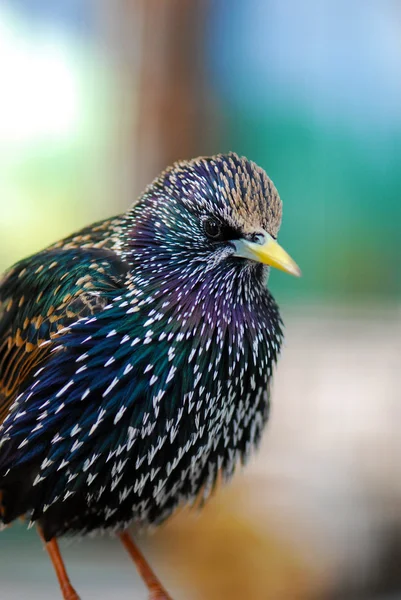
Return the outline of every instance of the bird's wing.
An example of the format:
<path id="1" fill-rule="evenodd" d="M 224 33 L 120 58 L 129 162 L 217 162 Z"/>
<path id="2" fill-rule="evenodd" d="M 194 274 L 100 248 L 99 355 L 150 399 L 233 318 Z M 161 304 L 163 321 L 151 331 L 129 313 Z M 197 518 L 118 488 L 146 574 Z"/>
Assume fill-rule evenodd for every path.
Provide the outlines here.
<path id="1" fill-rule="evenodd" d="M 118 243 L 121 224 L 124 217 L 120 215 L 115 217 L 97 222 L 51 245 L 47 249 L 83 249 L 87 248 L 108 249 L 118 252 Z"/>
<path id="2" fill-rule="evenodd" d="M 48 357 L 50 348 L 42 343 L 50 340 L 63 328 L 83 317 L 95 314 L 105 306 L 113 294 L 120 289 L 126 273 L 126 266 L 114 252 L 105 247 L 85 248 L 76 248 L 72 238 L 68 239 L 64 247 L 53 247 L 22 261 L 9 271 L 0 282 L 0 423 L 4 420 L 20 388 Z M 98 241 L 102 245 L 101 234 Z"/>
<path id="3" fill-rule="evenodd" d="M 97 315 L 76 321 L 53 340 L 52 348 L 44 369 L 39 368 L 23 388 L 0 430 L 0 491 L 8 490 L 2 504 L 3 512 L 2 521 L 6 523 L 34 508 L 30 518 L 36 520 L 60 498 L 68 499 L 72 494 L 77 499 L 93 493 L 98 483 L 111 493 L 118 487 L 121 492 L 125 486 L 122 469 L 130 456 L 133 470 L 129 473 L 137 486 L 143 486 L 149 478 L 148 463 L 158 451 L 163 452 L 163 460 L 174 462 L 174 439 L 178 435 L 173 425 L 177 412 L 176 400 L 189 378 L 184 371 L 186 355 L 180 352 L 167 354 L 172 342 L 161 319 L 151 318 L 134 288 L 117 295 Z M 152 489 L 155 485 L 152 477 L 147 484 Z M 27 486 L 21 495 L 21 481 Z M 163 396 L 169 397 L 169 402 L 162 403 Z M 175 373 L 183 373 L 178 382 Z M 149 318 L 153 322 L 152 329 L 148 323 Z M 91 485 L 96 476 L 96 486 Z"/>

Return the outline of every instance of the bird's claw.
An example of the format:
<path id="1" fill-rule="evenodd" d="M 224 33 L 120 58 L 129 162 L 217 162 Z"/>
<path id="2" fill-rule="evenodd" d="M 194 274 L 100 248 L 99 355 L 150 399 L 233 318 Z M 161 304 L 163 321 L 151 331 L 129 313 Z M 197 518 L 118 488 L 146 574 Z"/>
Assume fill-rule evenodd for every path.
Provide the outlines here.
<path id="1" fill-rule="evenodd" d="M 80 598 L 73 588 L 63 589 L 63 599 L 66 600 L 80 600 Z"/>
<path id="2" fill-rule="evenodd" d="M 153 590 L 155 591 L 151 591 L 149 596 L 149 600 L 172 600 L 172 599 L 165 591 L 161 590 Z"/>

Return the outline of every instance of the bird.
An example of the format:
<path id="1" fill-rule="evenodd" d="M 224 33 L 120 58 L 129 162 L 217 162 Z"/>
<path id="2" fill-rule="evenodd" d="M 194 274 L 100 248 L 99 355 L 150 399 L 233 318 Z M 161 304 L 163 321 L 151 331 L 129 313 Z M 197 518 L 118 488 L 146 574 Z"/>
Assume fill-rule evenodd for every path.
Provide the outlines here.
<path id="1" fill-rule="evenodd" d="M 300 269 L 277 241 L 282 215 L 282 202 L 274 185 L 263 169 L 253 162 L 232 152 L 179 161 L 162 172 L 123 215 L 93 224 L 23 260 L 7 270 L 0 282 L 0 519 L 4 528 L 18 518 L 36 526 L 54 567 L 64 600 L 80 599 L 68 576 L 58 545 L 58 538 L 106 531 L 118 537 L 140 571 L 152 600 L 172 600 L 133 540 L 128 528 L 145 529 L 164 523 L 181 505 L 204 504 L 220 480 L 228 481 L 258 445 L 269 414 L 271 378 L 283 339 L 283 324 L 278 307 L 267 286 L 271 266 L 299 277 Z"/>

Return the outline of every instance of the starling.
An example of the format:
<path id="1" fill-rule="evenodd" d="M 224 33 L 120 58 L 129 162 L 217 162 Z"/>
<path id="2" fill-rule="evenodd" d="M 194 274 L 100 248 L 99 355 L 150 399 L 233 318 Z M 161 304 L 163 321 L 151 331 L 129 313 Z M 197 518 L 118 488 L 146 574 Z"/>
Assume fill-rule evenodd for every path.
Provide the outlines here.
<path id="1" fill-rule="evenodd" d="M 282 342 L 282 323 L 277 305 L 267 289 L 269 265 L 298 276 L 299 268 L 276 241 L 283 205 L 271 180 L 257 164 L 233 153 L 178 162 L 163 172 L 124 215 L 92 225 L 13 266 L 0 281 L 0 520 L 7 525 L 20 516 L 36 524 L 54 565 L 65 600 L 78 599 L 68 577 L 56 542 L 59 536 L 103 531 L 116 532 L 134 560 L 154 600 L 170 598 L 128 534 L 128 527 L 144 528 L 157 525 L 169 517 L 179 505 L 207 499 L 219 478 L 229 480 L 238 463 L 244 463 L 259 440 L 268 417 L 270 377 Z"/>

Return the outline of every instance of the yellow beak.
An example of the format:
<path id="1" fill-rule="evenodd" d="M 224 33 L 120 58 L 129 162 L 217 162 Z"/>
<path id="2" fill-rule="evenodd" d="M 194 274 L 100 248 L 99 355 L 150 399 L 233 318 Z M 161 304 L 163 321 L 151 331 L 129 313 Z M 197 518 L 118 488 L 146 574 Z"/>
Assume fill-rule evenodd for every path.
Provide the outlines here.
<path id="1" fill-rule="evenodd" d="M 302 275 L 299 267 L 287 253 L 267 232 L 263 232 L 263 239 L 261 243 L 253 242 L 243 239 L 234 242 L 236 249 L 235 255 L 239 257 L 245 258 L 271 266 L 298 277 Z"/>

